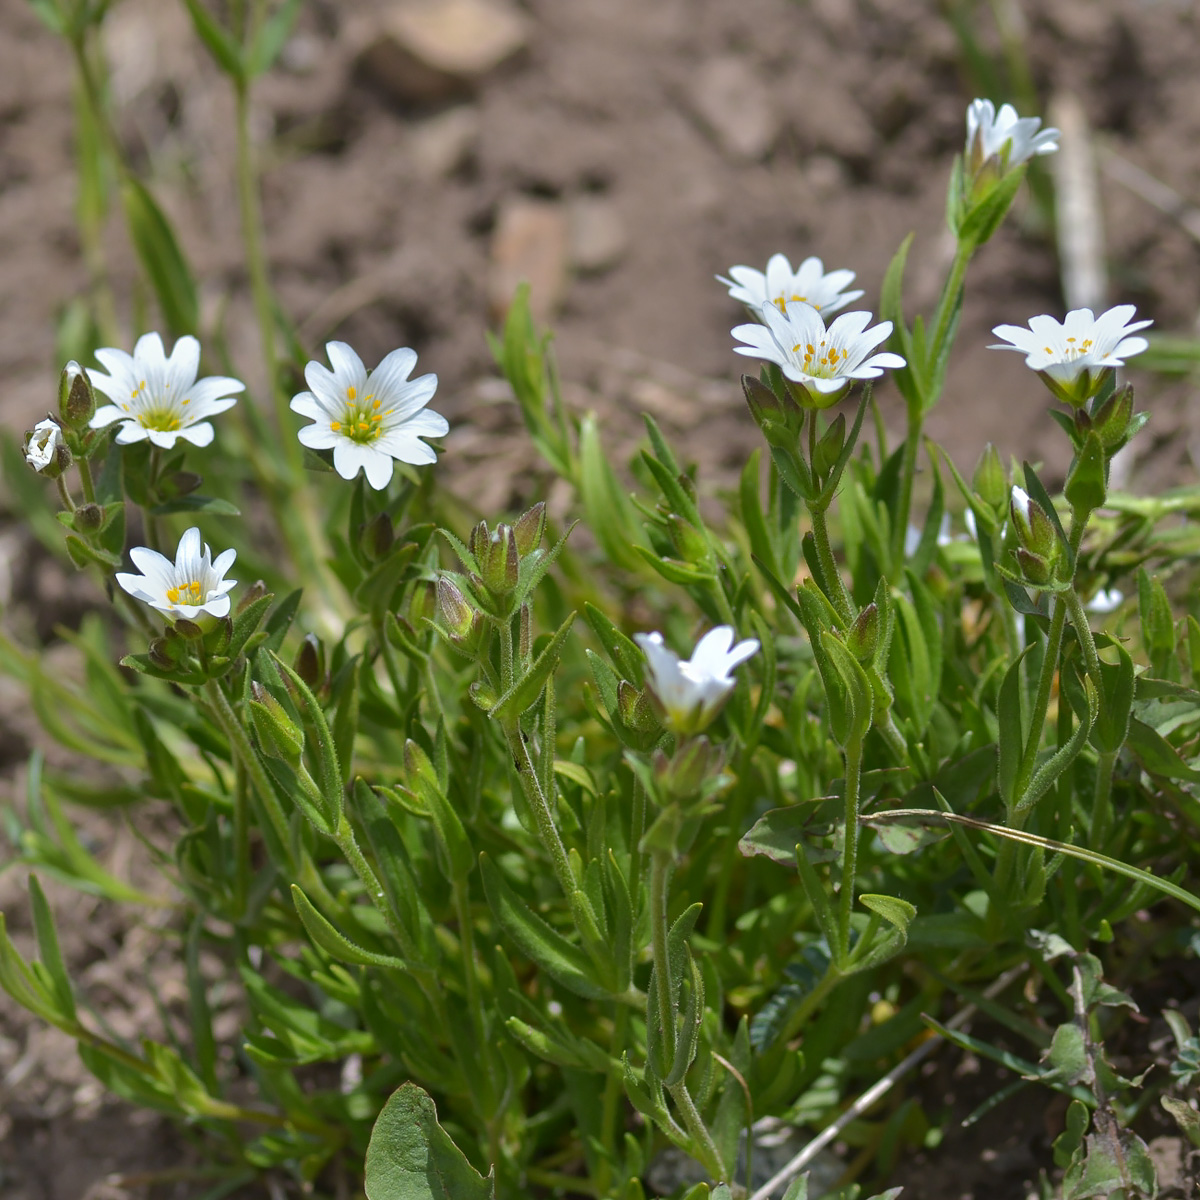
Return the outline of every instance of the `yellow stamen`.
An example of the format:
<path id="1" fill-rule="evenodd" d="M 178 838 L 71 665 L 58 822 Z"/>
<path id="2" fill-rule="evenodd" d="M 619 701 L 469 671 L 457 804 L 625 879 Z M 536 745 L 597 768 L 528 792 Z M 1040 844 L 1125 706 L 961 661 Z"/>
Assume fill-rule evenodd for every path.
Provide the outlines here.
<path id="1" fill-rule="evenodd" d="M 333 421 L 331 424 L 331 431 L 337 432 L 341 430 L 341 423 L 337 421 Z"/>
<path id="2" fill-rule="evenodd" d="M 356 398 L 357 392 L 355 386 L 351 386 L 347 388 L 347 395 L 349 400 L 353 402 Z"/>

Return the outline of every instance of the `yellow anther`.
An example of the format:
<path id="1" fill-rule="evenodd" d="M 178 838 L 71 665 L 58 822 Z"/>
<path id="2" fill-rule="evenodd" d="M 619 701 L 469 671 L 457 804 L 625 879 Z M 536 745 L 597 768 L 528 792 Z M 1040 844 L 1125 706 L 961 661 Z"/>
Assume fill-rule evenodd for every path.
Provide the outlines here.
<path id="1" fill-rule="evenodd" d="M 352 401 L 356 400 L 357 391 L 354 386 L 347 387 L 347 395 L 349 400 Z"/>
<path id="2" fill-rule="evenodd" d="M 332 431 L 337 432 L 341 430 L 341 422 L 336 421 L 332 421 L 330 427 Z"/>
<path id="3" fill-rule="evenodd" d="M 792 352 L 795 353 L 799 352 L 801 348 L 800 344 L 796 344 L 793 348 Z"/>
<path id="4" fill-rule="evenodd" d="M 382 401 L 377 399 L 373 401 L 373 408 L 378 410 L 381 406 Z M 367 399 L 371 399 L 368 396 Z"/>

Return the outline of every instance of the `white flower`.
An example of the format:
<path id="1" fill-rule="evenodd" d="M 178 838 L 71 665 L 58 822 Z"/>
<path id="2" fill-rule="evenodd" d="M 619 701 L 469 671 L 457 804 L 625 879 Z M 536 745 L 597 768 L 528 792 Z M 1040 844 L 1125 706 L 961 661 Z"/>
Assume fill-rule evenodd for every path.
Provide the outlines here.
<path id="1" fill-rule="evenodd" d="M 729 674 L 737 665 L 757 652 L 760 644 L 756 639 L 747 639 L 733 646 L 734 630 L 729 626 L 718 626 L 705 635 L 695 647 L 691 660 L 683 661 L 665 645 L 661 633 L 636 634 L 635 639 L 646 655 L 649 672 L 649 687 L 665 712 L 665 724 L 674 732 L 684 735 L 699 732 L 711 722 L 736 684 Z"/>
<path id="2" fill-rule="evenodd" d="M 437 389 L 437 375 L 427 374 L 410 381 L 408 377 L 416 363 L 417 354 L 407 347 L 390 352 L 369 375 L 361 359 L 348 344 L 334 340 L 325 346 L 333 370 L 309 361 L 304 372 L 310 390 L 294 396 L 290 408 L 315 422 L 299 431 L 300 443 L 313 449 L 332 449 L 335 470 L 345 479 L 353 479 L 362 468 L 370 485 L 378 491 L 386 487 L 393 475 L 393 459 L 412 464 L 428 464 L 436 461 L 436 452 L 419 439 L 445 436 L 450 426 L 444 417 L 425 408 Z"/>
<path id="3" fill-rule="evenodd" d="M 213 561 L 207 543 L 202 546 L 199 529 L 193 526 L 186 531 L 179 542 L 174 563 L 163 555 L 146 547 L 136 547 L 130 550 L 130 558 L 143 574 L 116 573 L 117 582 L 126 592 L 172 618 L 194 620 L 203 612 L 218 618 L 226 616 L 230 609 L 229 592 L 237 581 L 224 579 L 224 574 L 234 563 L 236 551 L 228 548 Z"/>
<path id="4" fill-rule="evenodd" d="M 1099 614 L 1106 614 L 1116 611 L 1124 601 L 1124 594 L 1116 588 L 1099 590 L 1085 606 L 1087 611 Z"/>
<path id="5" fill-rule="evenodd" d="M 1040 129 L 1041 119 L 1036 117 L 1020 118 L 1012 104 L 1003 104 L 997 114 L 992 100 L 975 99 L 968 108 L 966 116 L 967 124 L 966 157 L 969 171 L 973 174 L 989 160 L 996 159 L 1002 172 L 1014 167 L 1034 156 L 1057 151 L 1060 131 L 1055 128 Z"/>
<path id="6" fill-rule="evenodd" d="M 1105 311 L 1097 319 L 1089 308 L 1068 311 L 1062 324 L 1049 315 L 1039 315 L 1030 319 L 1028 327 L 1005 325 L 995 327 L 992 332 L 1006 341 L 989 348 L 1015 350 L 1026 355 L 1026 365 L 1039 373 L 1054 393 L 1068 404 L 1080 406 L 1098 392 L 1110 370 L 1124 364 L 1124 359 L 1147 350 L 1148 342 L 1144 337 L 1130 336 L 1153 323 L 1149 320 L 1128 323 L 1135 312 L 1134 305 L 1121 305 Z"/>
<path id="7" fill-rule="evenodd" d="M 871 354 L 892 333 L 892 322 L 885 321 L 869 329 L 871 313 L 856 312 L 839 315 L 827 329 L 819 313 L 809 304 L 790 304 L 786 316 L 773 304 L 767 303 L 760 308 L 765 325 L 747 324 L 734 327 L 732 334 L 748 345 L 735 347 L 736 352 L 778 363 L 786 377 L 806 389 L 816 407 L 823 408 L 835 403 L 855 379 L 868 379 L 880 376 L 885 368 L 905 367 L 905 359 L 891 352 Z"/>
<path id="8" fill-rule="evenodd" d="M 88 378 L 112 403 L 99 407 L 90 421 L 91 428 L 102 428 L 121 420 L 122 424 L 115 441 L 124 445 L 148 439 L 154 445 L 169 450 L 179 437 L 199 447 L 209 445 L 215 432 L 207 419 L 236 405 L 235 393 L 243 392 L 245 385 L 237 379 L 215 376 L 197 380 L 201 346 L 193 336 L 180 337 L 167 357 L 159 334 L 147 333 L 137 340 L 132 357 L 118 348 L 97 349 L 95 357 L 109 372 L 108 376 L 89 368 Z"/>
<path id="9" fill-rule="evenodd" d="M 38 423 L 31 432 L 25 450 L 26 461 L 34 470 L 41 472 L 55 460 L 57 448 L 61 441 L 61 428 L 56 422 L 48 418 Z"/>
<path id="10" fill-rule="evenodd" d="M 732 278 L 715 277 L 728 287 L 730 296 L 758 312 L 764 304 L 772 303 L 786 316 L 789 303 L 807 303 L 828 316 L 864 295 L 862 290 L 844 291 L 855 278 L 855 272 L 845 269 L 825 272 L 822 260 L 816 257 L 806 258 L 794 273 L 787 257 L 778 252 L 769 259 L 765 273 L 746 266 L 733 266 L 729 273 Z"/>

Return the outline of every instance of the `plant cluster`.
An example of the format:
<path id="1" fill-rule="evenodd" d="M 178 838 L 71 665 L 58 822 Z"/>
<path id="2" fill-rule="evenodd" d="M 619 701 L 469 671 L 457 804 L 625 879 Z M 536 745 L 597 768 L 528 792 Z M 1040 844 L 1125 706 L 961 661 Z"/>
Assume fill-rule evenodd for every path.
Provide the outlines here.
<path id="1" fill-rule="evenodd" d="M 94 1023 L 71 980 L 36 873 L 29 877 L 36 957 L 21 954 L 0 923 L 0 987 L 77 1042 L 84 1063 L 111 1090 L 200 1131 L 214 1197 L 268 1176 L 316 1195 L 361 1178 L 369 1200 L 577 1195 L 639 1200 L 664 1146 L 697 1164 L 675 1187 L 687 1199 L 808 1195 L 803 1155 L 768 1183 L 754 1173 L 756 1131 L 767 1118 L 840 1133 L 860 1154 L 836 1194 L 857 1195 L 856 1173 L 883 1182 L 900 1149 L 936 1136 L 916 1095 L 841 1122 L 852 1094 L 931 1031 L 1072 1098 L 1056 1152 L 1064 1198 L 1154 1195 L 1153 1165 L 1131 1122 L 1155 1093 L 1199 1145 L 1200 1119 L 1186 1098 L 1200 1059 L 1184 1015 L 1170 1012 L 1180 1054 L 1170 1080 L 1121 1079 L 1102 1046 L 1133 1001 L 1102 978 L 1134 912 L 1173 912 L 1154 954 L 1178 953 L 1200 903 L 1182 884 L 1200 819 L 1200 623 L 1176 612 L 1161 579 L 1195 553 L 1190 490 L 1147 500 L 1109 490 L 1112 459 L 1146 422 L 1115 370 L 1148 346 L 1130 305 L 996 327 L 1003 348 L 1023 353 L 1074 456 L 1061 491 L 986 446 L 970 480 L 922 432 L 943 391 L 970 261 L 1008 213 L 1033 157 L 1054 151 L 1058 132 L 983 99 L 972 103 L 947 202 L 957 250 L 933 314 L 907 318 L 901 295 L 909 240 L 888 269 L 874 326 L 848 271 L 773 256 L 764 272 L 737 265 L 723 281 L 750 316 L 732 335 L 762 369 L 741 384 L 764 441 L 718 509 L 651 419 L 630 495 L 593 422 L 564 408 L 548 345 L 518 293 L 494 350 L 549 479 L 562 480 L 585 529 L 557 526 L 540 499 L 517 518 L 468 525 L 433 485 L 434 442 L 448 431 L 412 349 L 396 349 L 371 370 L 341 341 L 303 367 L 269 292 L 249 158 L 239 179 L 275 427 L 231 375 L 203 375 L 191 278 L 170 228 L 108 131 L 93 42 L 98 6 L 48 0 L 36 7 L 76 51 L 83 109 L 114 174 L 173 348 L 144 333 L 130 354 L 94 339 L 62 373 L 57 412 L 6 453 L 6 474 L 37 532 L 103 581 L 113 604 L 70 634 L 87 668 L 79 682 L 54 675 L 38 652 L 0 635 L 0 668 L 22 682 L 49 734 L 78 756 L 116 769 L 101 782 L 31 760 L 25 808 L 7 816 L 16 861 L 127 904 L 141 897 L 103 870 L 72 828 L 70 805 L 170 804 L 176 837 L 153 851 L 172 895 L 189 1002 L 159 1040 L 125 1043 Z M 200 36 L 230 76 L 244 121 L 247 90 L 277 52 L 297 5 L 222 27 L 198 1 L 186 0 Z M 1034 1047 L 1026 1058 L 929 1016 L 950 993 Z M 906 434 L 890 444 L 871 388 L 886 372 L 904 397 Z M 217 1044 L 213 1005 L 233 987 L 244 1018 L 236 1045 Z M 62 508 L 47 523 L 41 479 L 54 479 Z M 962 496 L 966 533 L 952 534 L 950 489 Z M 924 515 L 913 504 L 925 448 Z"/>

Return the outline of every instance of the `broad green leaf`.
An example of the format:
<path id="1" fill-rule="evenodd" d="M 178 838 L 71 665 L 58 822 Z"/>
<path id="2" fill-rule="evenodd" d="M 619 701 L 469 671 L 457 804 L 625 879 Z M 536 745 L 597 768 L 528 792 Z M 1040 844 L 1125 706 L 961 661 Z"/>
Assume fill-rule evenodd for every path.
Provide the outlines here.
<path id="1" fill-rule="evenodd" d="M 404 1084 L 388 1099 L 375 1124 L 367 1150 L 365 1165 L 365 1190 L 368 1200 L 495 1200 L 495 1182 L 492 1172 L 485 1178 L 476 1171 L 438 1122 L 434 1102 L 421 1088 L 410 1082 Z"/>

